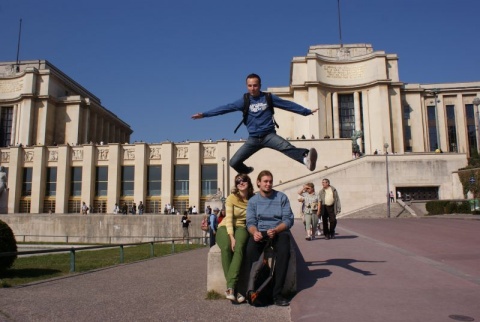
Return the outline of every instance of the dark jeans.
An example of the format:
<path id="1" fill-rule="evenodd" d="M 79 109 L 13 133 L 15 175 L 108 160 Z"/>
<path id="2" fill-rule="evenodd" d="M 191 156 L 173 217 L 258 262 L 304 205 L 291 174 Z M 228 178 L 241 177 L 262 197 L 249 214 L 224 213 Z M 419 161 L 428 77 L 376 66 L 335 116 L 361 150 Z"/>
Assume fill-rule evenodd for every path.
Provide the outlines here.
<path id="1" fill-rule="evenodd" d="M 281 294 L 284 284 L 287 272 L 290 255 L 290 231 L 283 231 L 276 235 L 273 241 L 273 247 L 276 254 L 276 259 L 274 273 L 274 277 L 273 298 L 274 298 Z M 257 261 L 265 247 L 266 241 L 256 242 L 250 235 L 246 250 L 246 266 L 249 271 L 253 263 Z"/>
<path id="2" fill-rule="evenodd" d="M 211 227 L 209 228 L 210 238 L 210 244 L 209 242 L 210 247 L 213 247 L 214 246 L 216 242 L 216 238 L 214 237 L 216 237 Z"/>
<path id="3" fill-rule="evenodd" d="M 230 160 L 230 166 L 239 173 L 249 173 L 249 169 L 243 162 L 262 148 L 269 148 L 278 151 L 295 160 L 303 164 L 303 157 L 310 151 L 307 149 L 297 148 L 283 138 L 274 133 L 270 133 L 262 137 L 249 137 L 247 140 L 239 149 Z"/>
<path id="4" fill-rule="evenodd" d="M 322 211 L 322 218 L 324 235 L 327 236 L 335 235 L 335 230 L 337 223 L 334 205 L 330 206 L 328 206 L 324 205 Z"/>

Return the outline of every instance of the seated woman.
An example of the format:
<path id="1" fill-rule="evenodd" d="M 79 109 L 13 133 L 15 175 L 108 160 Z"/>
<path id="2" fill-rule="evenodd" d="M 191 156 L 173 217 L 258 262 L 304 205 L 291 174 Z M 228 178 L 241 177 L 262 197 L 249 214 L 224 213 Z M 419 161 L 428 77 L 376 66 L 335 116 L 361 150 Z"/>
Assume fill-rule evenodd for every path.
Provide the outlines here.
<path id="1" fill-rule="evenodd" d="M 235 187 L 227 198 L 225 203 L 226 215 L 218 227 L 216 238 L 217 243 L 221 251 L 222 265 L 227 284 L 227 289 L 225 293 L 227 299 L 234 301 L 235 299 L 240 303 L 245 301 L 245 297 L 240 292 L 235 296 L 235 290 L 239 277 L 240 270 L 247 240 L 250 235 L 246 229 L 246 212 L 248 200 L 254 195 L 252 183 L 250 177 L 245 174 L 237 174 L 235 177 Z"/>

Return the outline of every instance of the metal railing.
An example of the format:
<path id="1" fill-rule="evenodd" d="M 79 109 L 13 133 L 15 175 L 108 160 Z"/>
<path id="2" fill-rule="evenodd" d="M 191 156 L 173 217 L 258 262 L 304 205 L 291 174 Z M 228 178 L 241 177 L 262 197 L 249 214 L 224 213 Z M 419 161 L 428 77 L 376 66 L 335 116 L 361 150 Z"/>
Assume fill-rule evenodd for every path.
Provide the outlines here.
<path id="1" fill-rule="evenodd" d="M 171 237 L 147 236 L 141 235 L 143 236 L 87 236 L 65 235 L 37 235 L 19 234 L 15 234 L 16 240 L 24 243 L 29 242 L 57 242 L 73 243 L 71 242 L 80 243 L 84 243 L 77 240 L 84 240 L 88 239 L 93 241 L 89 243 L 113 244 L 116 245 L 120 243 L 114 242 L 115 240 L 128 239 L 144 239 L 151 240 L 155 242 L 160 241 L 170 241 L 175 238 Z M 194 239 L 203 238 L 205 237 L 191 237 L 188 239 Z M 56 240 L 45 241 L 45 238 L 54 239 Z M 37 240 L 34 238 L 43 238 L 43 240 Z M 28 237 L 34 237 L 27 241 Z M 183 239 L 181 238 L 177 237 L 176 240 Z"/>
<path id="2" fill-rule="evenodd" d="M 190 237 L 185 239 L 181 238 L 177 238 L 168 240 L 154 240 L 149 242 L 127 243 L 108 245 L 88 246 L 82 247 L 60 248 L 51 249 L 45 250 L 23 251 L 17 252 L 0 252 L 0 258 L 5 257 L 19 255 L 25 255 L 70 252 L 70 271 L 71 273 L 75 272 L 76 257 L 75 255 L 77 251 L 91 250 L 109 248 L 114 248 L 119 247 L 120 253 L 120 264 L 124 263 L 124 246 L 136 246 L 150 244 L 150 258 L 155 257 L 154 248 L 154 244 L 161 243 L 171 243 L 171 254 L 175 254 L 175 242 L 179 242 L 186 243 L 187 247 L 189 246 L 191 240 L 198 240 L 197 244 L 202 244 L 201 241 L 205 237 Z"/>

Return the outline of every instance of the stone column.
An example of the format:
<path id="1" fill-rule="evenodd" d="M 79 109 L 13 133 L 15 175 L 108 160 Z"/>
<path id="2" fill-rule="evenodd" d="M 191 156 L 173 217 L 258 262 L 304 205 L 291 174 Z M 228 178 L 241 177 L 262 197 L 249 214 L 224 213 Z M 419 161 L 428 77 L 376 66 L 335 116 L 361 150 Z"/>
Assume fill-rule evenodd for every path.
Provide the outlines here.
<path id="1" fill-rule="evenodd" d="M 136 143 L 135 146 L 135 165 L 134 174 L 135 178 L 134 187 L 134 199 L 138 207 L 140 200 L 145 205 L 146 190 L 147 176 L 147 159 L 148 161 L 147 151 L 150 152 L 145 143 Z"/>
<path id="2" fill-rule="evenodd" d="M 38 146 L 33 148 L 33 160 L 32 179 L 31 202 L 31 213 L 43 213 L 43 205 L 45 193 L 46 175 L 46 148 L 43 146 Z"/>
<path id="3" fill-rule="evenodd" d="M 333 115 L 333 127 L 334 125 L 333 134 L 334 138 L 340 138 L 340 126 L 339 113 L 338 94 L 339 93 L 335 92 L 332 95 L 333 107 L 332 105 Z"/>
<path id="4" fill-rule="evenodd" d="M 56 207 L 55 212 L 61 214 L 68 213 L 68 203 L 70 191 L 70 185 L 72 180 L 71 175 L 71 164 L 70 147 L 67 145 L 62 145 L 57 148 L 58 155 L 57 164 L 57 176 L 56 203 Z"/>
<path id="5" fill-rule="evenodd" d="M 121 153 L 123 150 L 121 145 L 116 143 L 108 144 L 108 175 L 107 208 L 107 213 L 111 213 L 113 209 L 116 202 L 120 208 L 121 206 L 118 202 L 118 198 L 120 197 L 121 173 L 121 169 L 123 154 Z M 135 181 L 138 181 L 136 176 L 135 172 Z M 136 182 L 135 185 L 136 188 Z"/>
<path id="6" fill-rule="evenodd" d="M 359 96 L 359 92 L 354 92 L 354 103 L 355 123 L 355 130 L 357 131 L 361 131 L 362 129 L 361 118 L 360 101 Z M 362 146 L 362 138 L 358 138 L 360 139 L 357 139 L 357 144 L 359 145 L 361 153 L 362 152 L 364 152 Z"/>

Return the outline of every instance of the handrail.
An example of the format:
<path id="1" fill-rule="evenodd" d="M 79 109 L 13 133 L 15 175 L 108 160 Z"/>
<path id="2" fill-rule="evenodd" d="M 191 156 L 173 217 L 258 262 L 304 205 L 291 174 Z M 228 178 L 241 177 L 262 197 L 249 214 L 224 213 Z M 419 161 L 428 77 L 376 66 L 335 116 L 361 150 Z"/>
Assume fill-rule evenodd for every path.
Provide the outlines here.
<path id="1" fill-rule="evenodd" d="M 175 252 L 175 241 L 186 241 L 187 248 L 190 244 L 190 240 L 198 240 L 198 244 L 201 244 L 201 240 L 205 237 L 189 237 L 184 239 L 182 238 L 178 238 L 167 240 L 152 241 L 146 242 L 131 243 L 127 243 L 107 245 L 89 246 L 81 247 L 61 248 L 57 248 L 45 250 L 26 251 L 14 252 L 0 252 L 0 258 L 5 257 L 19 255 L 41 254 L 56 253 L 66 252 L 70 252 L 70 272 L 75 272 L 75 252 L 78 251 L 109 248 L 120 247 L 120 263 L 124 263 L 124 255 L 123 250 L 125 246 L 135 246 L 149 244 L 151 245 L 150 252 L 150 258 L 154 257 L 154 244 L 159 243 L 163 243 L 172 242 L 172 249 L 171 253 L 174 254 Z"/>
<path id="2" fill-rule="evenodd" d="M 161 241 L 170 241 L 169 236 L 165 237 L 153 236 L 144 236 L 146 235 L 138 236 L 87 236 L 65 235 L 38 235 L 18 234 L 14 234 L 18 241 L 21 236 L 22 242 L 27 242 L 25 237 L 38 237 L 53 238 L 64 239 L 65 243 L 69 243 L 69 239 L 76 238 L 99 240 L 103 239 L 108 241 L 109 244 L 112 244 L 112 239 L 129 239 L 136 238 L 149 239 L 153 239 L 153 241 L 157 241 L 158 238 L 160 242 Z M 198 238 L 203 238 L 201 237 L 191 237 L 191 239 Z M 116 245 L 118 244 L 113 244 Z"/>

